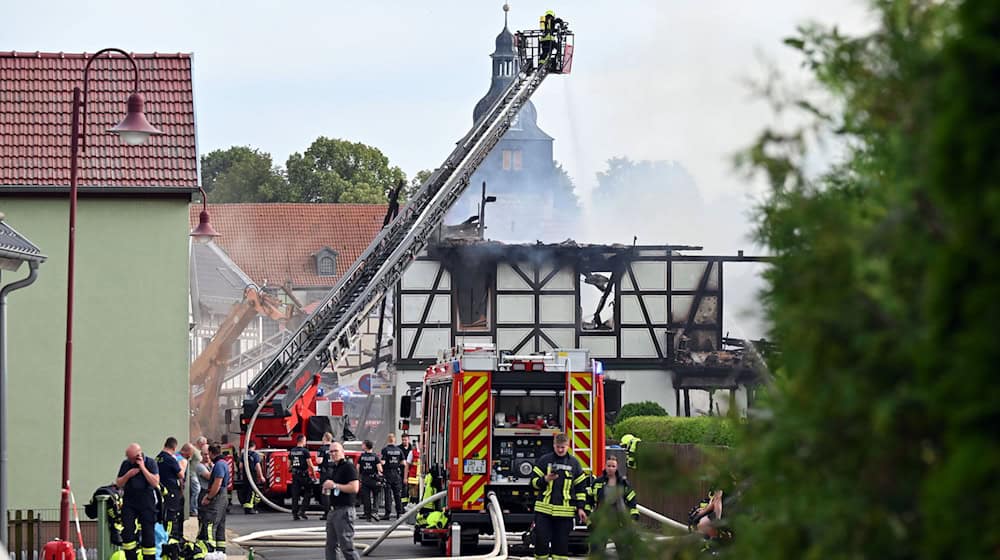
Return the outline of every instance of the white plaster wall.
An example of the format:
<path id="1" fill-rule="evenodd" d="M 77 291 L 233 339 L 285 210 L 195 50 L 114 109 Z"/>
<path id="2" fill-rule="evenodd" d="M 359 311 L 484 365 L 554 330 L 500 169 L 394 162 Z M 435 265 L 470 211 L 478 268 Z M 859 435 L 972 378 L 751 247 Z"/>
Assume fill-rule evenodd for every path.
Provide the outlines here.
<path id="1" fill-rule="evenodd" d="M 539 297 L 540 324 L 553 323 L 575 323 L 575 311 L 574 313 L 575 299 L 573 295 L 543 295 Z"/>
<path id="2" fill-rule="evenodd" d="M 658 403 L 672 415 L 677 415 L 675 398 L 670 371 L 665 370 L 605 370 L 607 378 L 624 381 L 622 388 L 622 404 L 646 401 L 653 401 Z"/>
<path id="3" fill-rule="evenodd" d="M 616 357 L 617 353 L 617 343 L 616 336 L 580 336 L 580 347 L 589 350 L 593 358 L 609 358 Z"/>
<path id="4" fill-rule="evenodd" d="M 401 287 L 403 290 L 412 289 L 431 289 L 440 265 L 437 261 L 412 261 L 404 273 L 401 280 Z M 450 274 L 445 270 L 438 288 L 441 289 L 450 289 Z"/>
<path id="5" fill-rule="evenodd" d="M 643 317 L 638 295 L 621 295 L 622 308 L 621 311 L 622 323 L 641 323 L 645 324 L 645 318 Z M 644 295 L 642 298 L 645 304 L 651 320 L 655 323 L 663 323 L 667 322 L 667 296 L 661 295 Z"/>
<path id="6" fill-rule="evenodd" d="M 521 295 L 513 295 L 501 294 L 497 296 L 497 320 L 498 324 L 511 323 L 535 323 L 534 310 L 534 296 L 529 294 Z"/>
<path id="7" fill-rule="evenodd" d="M 498 263 L 497 268 L 497 286 L 499 290 L 531 290 L 530 286 L 518 275 L 508 263 Z M 518 265 L 524 271 L 531 270 L 525 265 Z"/>

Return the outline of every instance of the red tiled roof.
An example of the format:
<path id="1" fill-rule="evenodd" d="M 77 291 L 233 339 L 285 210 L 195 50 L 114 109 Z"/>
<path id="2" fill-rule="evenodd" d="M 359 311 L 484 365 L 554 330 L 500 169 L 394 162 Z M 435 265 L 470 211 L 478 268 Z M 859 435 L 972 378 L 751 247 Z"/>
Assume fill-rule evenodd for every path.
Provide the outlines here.
<path id="1" fill-rule="evenodd" d="M 89 75 L 87 149 L 79 155 L 79 186 L 116 187 L 128 186 L 193 188 L 198 186 L 191 60 L 190 54 L 155 54 L 134 54 L 140 73 L 139 91 L 146 98 L 145 111 L 148 121 L 166 134 L 152 137 L 142 146 L 126 146 L 105 131 L 124 118 L 126 101 L 134 84 L 132 67 L 122 56 L 114 55 L 110 61 L 102 57 L 91 64 Z M 73 87 L 83 88 L 83 71 L 89 54 L 0 52 L 0 186 L 69 186 L 71 101 Z"/>
<path id="2" fill-rule="evenodd" d="M 222 236 L 214 240 L 243 271 L 258 284 L 285 285 L 289 283 L 296 288 L 319 287 L 332 287 L 356 260 L 381 229 L 387 205 L 377 204 L 240 203 L 236 204 L 208 204 L 212 225 Z M 313 255 L 324 247 L 329 247 L 337 252 L 335 277 L 318 276 Z M 197 225 L 202 204 L 191 204 L 190 219 L 192 228 Z"/>

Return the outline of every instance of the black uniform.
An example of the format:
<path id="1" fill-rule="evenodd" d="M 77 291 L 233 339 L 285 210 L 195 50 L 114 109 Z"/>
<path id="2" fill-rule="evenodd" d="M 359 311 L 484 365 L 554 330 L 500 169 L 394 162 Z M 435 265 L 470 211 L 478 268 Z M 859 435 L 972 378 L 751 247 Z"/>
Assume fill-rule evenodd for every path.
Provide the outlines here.
<path id="1" fill-rule="evenodd" d="M 408 474 L 409 468 L 407 465 L 402 472 L 402 502 L 404 505 L 410 503 L 410 495 L 408 481 Z M 404 460 L 408 459 L 413 447 L 413 443 L 406 445 L 399 444 L 399 447 L 402 453 Z"/>
<path id="2" fill-rule="evenodd" d="M 573 527 L 573 520 L 577 513 L 577 509 L 584 509 L 586 504 L 588 475 L 584 472 L 578 460 L 570 454 L 559 456 L 554 453 L 548 453 L 537 460 L 532 472 L 531 485 L 536 491 L 535 512 L 535 558 L 549 556 L 550 552 L 553 558 L 568 557 L 569 535 Z M 555 473 L 559 476 L 551 482 L 544 480 L 547 473 Z"/>
<path id="3" fill-rule="evenodd" d="M 248 453 L 248 469 L 247 480 L 245 480 L 240 491 L 242 492 L 241 501 L 245 513 L 250 514 L 257 513 L 256 506 L 260 499 L 256 492 L 254 492 L 249 480 L 254 478 L 254 482 L 258 482 L 256 479 L 257 466 L 261 464 L 261 457 L 256 451 L 250 450 Z"/>
<path id="4" fill-rule="evenodd" d="M 332 479 L 333 463 L 329 451 L 330 444 L 322 444 L 317 452 L 317 457 L 321 462 L 319 467 L 320 471 L 320 483 L 326 480 Z M 320 498 L 323 512 L 320 519 L 326 520 L 331 506 L 330 496 L 325 494 L 321 494 Z"/>
<path id="5" fill-rule="evenodd" d="M 385 503 L 385 518 L 388 518 L 390 509 L 390 493 L 392 502 L 395 506 L 395 513 L 397 517 L 402 515 L 403 511 L 401 498 L 402 494 L 403 472 L 403 466 L 401 462 L 405 460 L 402 450 L 397 445 L 389 444 L 384 447 L 381 452 L 381 459 L 383 463 L 383 472 L 386 480 Z"/>
<path id="6" fill-rule="evenodd" d="M 292 477 L 291 491 L 292 497 L 292 513 L 294 519 L 306 518 L 306 512 L 312 490 L 312 483 L 310 475 L 310 453 L 307 448 L 298 446 L 291 449 L 288 455 Z"/>
<path id="7" fill-rule="evenodd" d="M 353 493 L 346 493 L 337 488 L 331 494 L 332 509 L 326 525 L 326 535 L 325 556 L 326 560 L 337 560 L 337 549 L 346 560 L 361 560 L 354 544 L 355 497 Z M 340 461 L 329 470 L 330 480 L 339 485 L 345 485 L 358 479 L 358 474 L 353 464 L 345 459 Z"/>
<path id="8" fill-rule="evenodd" d="M 375 503 L 375 497 L 378 487 L 378 471 L 377 466 L 380 462 L 379 457 L 369 451 L 364 451 L 360 456 L 358 460 L 358 469 L 360 476 L 360 498 L 363 506 L 364 516 L 367 518 L 374 518 L 377 513 L 377 506 Z"/>
<path id="9" fill-rule="evenodd" d="M 128 560 L 137 560 L 139 551 L 139 540 L 141 540 L 141 550 L 144 560 L 153 560 L 156 554 L 155 543 L 155 525 L 158 514 L 157 505 L 156 488 L 149 483 L 141 472 L 128 480 L 125 485 L 122 513 L 123 526 L 122 535 L 122 547 Z M 150 457 L 142 456 L 146 469 L 153 474 L 159 474 L 156 461 Z M 137 464 L 126 459 L 121 464 L 118 475 L 122 476 L 133 468 L 138 468 Z M 136 536 L 136 521 L 139 525 L 140 535 Z"/>
<path id="10" fill-rule="evenodd" d="M 180 464 L 172 454 L 166 451 L 162 451 L 156 457 L 160 478 L 160 486 L 162 498 L 161 516 L 160 520 L 168 535 L 167 547 L 164 548 L 164 554 L 176 559 L 178 551 L 177 545 L 183 540 L 183 498 L 180 477 Z"/>

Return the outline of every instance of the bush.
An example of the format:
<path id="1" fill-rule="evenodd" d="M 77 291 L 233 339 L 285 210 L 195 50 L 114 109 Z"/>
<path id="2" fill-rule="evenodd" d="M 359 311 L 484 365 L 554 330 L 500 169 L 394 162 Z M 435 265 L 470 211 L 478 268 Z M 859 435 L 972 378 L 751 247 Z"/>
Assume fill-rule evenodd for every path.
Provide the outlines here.
<path id="1" fill-rule="evenodd" d="M 731 446 L 735 445 L 737 425 L 731 420 L 713 416 L 689 417 L 647 416 L 634 416 L 625 420 L 616 422 L 612 430 L 613 435 L 619 440 L 625 433 L 630 433 L 646 442 L 658 442 L 682 444 L 693 444 Z"/>
<path id="2" fill-rule="evenodd" d="M 615 417 L 615 423 L 616 425 L 626 419 L 638 416 L 669 416 L 668 412 L 659 404 L 651 401 L 645 401 L 636 403 L 629 403 L 622 406 Z"/>

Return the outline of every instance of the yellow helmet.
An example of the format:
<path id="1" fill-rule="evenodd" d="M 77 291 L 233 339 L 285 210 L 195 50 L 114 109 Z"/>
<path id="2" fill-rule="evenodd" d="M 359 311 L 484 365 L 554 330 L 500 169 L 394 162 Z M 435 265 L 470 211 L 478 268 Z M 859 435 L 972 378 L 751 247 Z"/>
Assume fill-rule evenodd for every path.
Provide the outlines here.
<path id="1" fill-rule="evenodd" d="M 548 15 L 554 16 L 554 12 L 551 10 L 547 10 L 545 13 L 546 16 L 550 16 Z"/>
<path id="2" fill-rule="evenodd" d="M 637 438 L 631 434 L 624 434 L 620 440 L 621 445 L 622 444 L 627 445 Z"/>

